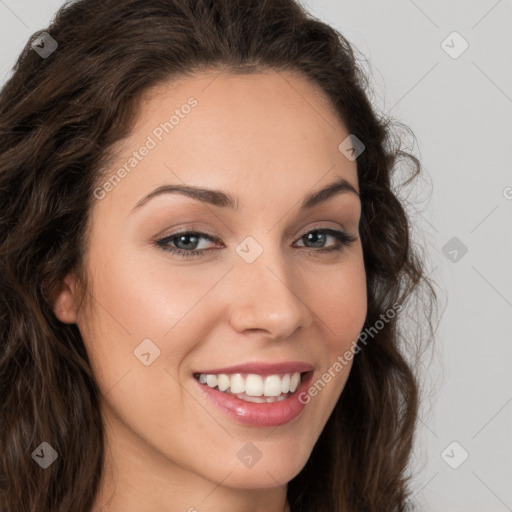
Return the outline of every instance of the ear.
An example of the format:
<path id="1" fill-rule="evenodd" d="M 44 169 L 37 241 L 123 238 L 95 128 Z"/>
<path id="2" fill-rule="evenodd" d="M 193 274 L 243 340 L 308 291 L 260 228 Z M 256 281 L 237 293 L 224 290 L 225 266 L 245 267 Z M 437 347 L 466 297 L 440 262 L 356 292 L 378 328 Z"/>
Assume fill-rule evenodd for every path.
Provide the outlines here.
<path id="1" fill-rule="evenodd" d="M 63 280 L 59 289 L 56 293 L 54 298 L 53 309 L 55 315 L 61 322 L 68 323 L 76 323 L 77 316 L 76 305 L 76 282 L 74 274 L 70 272 Z"/>

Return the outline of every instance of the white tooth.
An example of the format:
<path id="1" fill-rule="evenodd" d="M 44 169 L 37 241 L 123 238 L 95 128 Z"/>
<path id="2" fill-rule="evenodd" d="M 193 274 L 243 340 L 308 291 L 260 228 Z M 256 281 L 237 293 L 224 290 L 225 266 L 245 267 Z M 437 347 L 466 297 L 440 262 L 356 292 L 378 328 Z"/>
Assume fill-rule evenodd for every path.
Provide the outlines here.
<path id="1" fill-rule="evenodd" d="M 249 396 L 262 396 L 263 392 L 263 378 L 259 375 L 253 374 L 249 374 L 246 379 L 245 386 L 245 393 Z"/>
<path id="2" fill-rule="evenodd" d="M 284 393 L 288 393 L 290 389 L 290 383 L 291 377 L 290 379 L 290 374 L 286 374 L 282 379 L 281 384 L 281 392 Z"/>
<path id="3" fill-rule="evenodd" d="M 286 399 L 286 397 L 282 395 L 281 395 L 277 397 L 276 398 L 277 401 L 281 401 Z"/>
<path id="4" fill-rule="evenodd" d="M 213 388 L 217 386 L 217 382 L 218 382 L 217 376 L 212 374 L 208 374 L 206 377 L 206 383 L 209 387 Z"/>
<path id="5" fill-rule="evenodd" d="M 300 381 L 300 373 L 294 373 L 292 376 L 290 384 L 290 392 L 292 392 L 293 393 L 297 388 Z"/>
<path id="6" fill-rule="evenodd" d="M 238 398 L 240 398 L 243 400 L 256 403 L 264 403 L 266 399 L 260 396 L 250 396 L 245 393 L 246 394 L 242 394 L 238 395 Z"/>
<path id="7" fill-rule="evenodd" d="M 220 391 L 224 391 L 228 388 L 230 387 L 230 379 L 227 375 L 223 374 L 219 374 L 217 378 L 217 382 L 218 388 Z"/>
<path id="8" fill-rule="evenodd" d="M 275 396 L 270 396 L 266 398 L 266 402 L 268 403 L 272 403 L 276 401 L 277 399 L 277 397 Z"/>
<path id="9" fill-rule="evenodd" d="M 207 381 L 206 374 L 200 374 L 199 377 L 199 382 L 203 384 L 206 384 L 206 379 Z"/>
<path id="10" fill-rule="evenodd" d="M 236 394 L 242 393 L 245 392 L 245 382 L 241 374 L 235 374 L 231 376 L 230 383 L 230 389 L 231 393 Z"/>
<path id="11" fill-rule="evenodd" d="M 266 376 L 264 383 L 264 389 L 263 394 L 268 397 L 273 397 L 277 396 L 281 394 L 281 378 L 277 375 Z"/>

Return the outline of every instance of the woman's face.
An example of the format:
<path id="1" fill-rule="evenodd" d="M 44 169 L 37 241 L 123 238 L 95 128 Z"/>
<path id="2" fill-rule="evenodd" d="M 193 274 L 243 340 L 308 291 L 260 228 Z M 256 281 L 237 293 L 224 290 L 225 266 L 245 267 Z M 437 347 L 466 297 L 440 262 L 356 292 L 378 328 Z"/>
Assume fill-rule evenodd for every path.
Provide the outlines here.
<path id="1" fill-rule="evenodd" d="M 303 468 L 347 381 L 352 361 L 338 362 L 360 334 L 366 315 L 366 285 L 362 251 L 358 230 L 361 209 L 356 164 L 337 147 L 350 135 L 330 108 L 326 98 L 308 82 L 294 74 L 273 72 L 232 77 L 208 72 L 150 91 L 132 135 L 124 141 L 122 152 L 95 193 L 96 198 L 90 218 L 91 238 L 86 260 L 92 302 L 90 311 L 73 313 L 73 276 L 69 276 L 70 292 L 63 291 L 54 311 L 63 320 L 78 323 L 102 394 L 102 406 L 109 446 L 118 472 L 171 476 L 186 486 L 200 480 L 230 488 L 272 488 L 289 481 Z M 150 196 L 154 190 L 167 185 L 219 191 L 188 194 L 168 191 Z M 318 197 L 315 193 L 342 179 L 348 184 Z M 297 381 L 296 372 L 303 381 L 294 393 L 282 393 Z M 336 237 L 341 231 L 356 239 L 348 244 Z M 316 384 L 317 393 L 306 394 Z M 234 204 L 222 200 L 226 194 Z M 315 200 L 303 205 L 314 194 Z"/>

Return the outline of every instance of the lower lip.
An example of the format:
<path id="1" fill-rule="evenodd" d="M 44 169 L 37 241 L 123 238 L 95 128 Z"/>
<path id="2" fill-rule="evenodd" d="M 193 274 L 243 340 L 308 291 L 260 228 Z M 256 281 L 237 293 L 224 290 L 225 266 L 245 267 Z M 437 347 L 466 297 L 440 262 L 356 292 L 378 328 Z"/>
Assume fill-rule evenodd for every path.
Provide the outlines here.
<path id="1" fill-rule="evenodd" d="M 231 418 L 242 424 L 260 427 L 273 427 L 283 425 L 289 422 L 299 416 L 305 406 L 299 399 L 300 394 L 307 390 L 309 383 L 313 376 L 313 372 L 309 372 L 302 377 L 302 379 L 296 391 L 287 398 L 278 402 L 266 403 L 259 403 L 249 402 L 238 398 L 234 395 L 224 393 L 199 382 L 197 379 L 194 379 L 200 387 L 203 392 L 209 397 L 211 401 Z"/>

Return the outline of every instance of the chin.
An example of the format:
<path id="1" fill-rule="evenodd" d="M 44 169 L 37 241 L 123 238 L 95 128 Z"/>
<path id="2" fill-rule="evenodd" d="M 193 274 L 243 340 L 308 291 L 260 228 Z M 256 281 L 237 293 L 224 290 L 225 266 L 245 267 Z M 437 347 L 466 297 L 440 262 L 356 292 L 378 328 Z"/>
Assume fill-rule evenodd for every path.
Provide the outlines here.
<path id="1" fill-rule="evenodd" d="M 255 460 L 250 464 L 245 465 L 235 456 L 235 463 L 230 461 L 221 472 L 217 466 L 210 479 L 219 483 L 229 474 L 223 484 L 228 487 L 244 489 L 273 488 L 285 485 L 295 477 L 300 472 L 307 462 L 309 454 L 298 454 L 296 450 L 289 451 L 285 450 L 280 451 L 268 447 L 266 456 L 264 451 L 259 460 Z"/>

